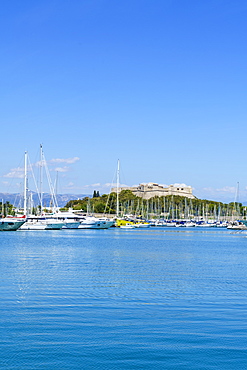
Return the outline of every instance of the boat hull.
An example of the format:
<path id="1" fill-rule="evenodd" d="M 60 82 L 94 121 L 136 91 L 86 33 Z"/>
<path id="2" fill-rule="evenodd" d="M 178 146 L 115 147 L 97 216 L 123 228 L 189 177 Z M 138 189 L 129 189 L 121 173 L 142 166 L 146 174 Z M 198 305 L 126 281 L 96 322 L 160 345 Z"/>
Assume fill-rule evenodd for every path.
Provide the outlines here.
<path id="1" fill-rule="evenodd" d="M 81 222 L 64 222 L 63 230 L 64 229 L 77 229 L 79 227 L 80 223 Z"/>
<path id="2" fill-rule="evenodd" d="M 27 222 L 27 223 L 21 226 L 21 230 L 45 230 L 46 226 L 46 225 L 36 223 L 35 225 L 35 223 L 31 223 Z"/>
<path id="3" fill-rule="evenodd" d="M 0 231 L 15 231 L 19 229 L 25 222 L 25 220 L 20 221 L 6 219 L 2 219 L 1 221 L 0 219 Z"/>
<path id="4" fill-rule="evenodd" d="M 64 223 L 62 222 L 57 222 L 56 220 L 52 220 L 40 219 L 30 219 L 23 225 L 21 227 L 22 230 L 60 230 L 64 225 Z"/>
<path id="5" fill-rule="evenodd" d="M 99 222 L 94 222 L 96 223 L 81 223 L 78 228 L 79 229 L 108 229 L 109 227 L 109 226 L 103 223 Z"/>
<path id="6" fill-rule="evenodd" d="M 50 222 L 52 223 L 47 223 L 45 230 L 58 230 L 63 229 L 61 228 L 65 225 L 64 224 L 63 222 L 59 223 L 61 222 Z"/>

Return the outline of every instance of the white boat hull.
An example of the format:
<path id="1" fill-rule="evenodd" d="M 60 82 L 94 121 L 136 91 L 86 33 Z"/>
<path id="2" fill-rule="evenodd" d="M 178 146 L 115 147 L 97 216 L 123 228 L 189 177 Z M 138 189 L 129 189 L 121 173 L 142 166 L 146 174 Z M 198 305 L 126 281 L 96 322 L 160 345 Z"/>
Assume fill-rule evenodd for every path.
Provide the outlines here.
<path id="1" fill-rule="evenodd" d="M 45 230 L 58 230 L 63 229 L 61 228 L 65 225 L 64 224 L 63 222 L 52 222 L 50 223 L 51 222 L 47 223 Z"/>
<path id="2" fill-rule="evenodd" d="M 86 222 L 84 223 L 80 223 L 79 227 L 77 228 L 80 229 L 107 229 L 111 226 L 109 226 L 105 223 L 100 222 L 88 223 L 90 222 L 86 223 Z"/>
<path id="3" fill-rule="evenodd" d="M 26 223 L 22 225 L 20 229 L 23 230 L 45 230 L 46 226 L 46 225 L 41 224 L 37 223 L 32 223 L 26 222 Z"/>
<path id="4" fill-rule="evenodd" d="M 149 228 L 150 226 L 150 224 L 135 224 L 135 227 L 138 228 Z"/>
<path id="5" fill-rule="evenodd" d="M 119 227 L 122 229 L 133 229 L 136 227 L 133 225 L 134 226 L 130 225 L 123 225 Z"/>
<path id="6" fill-rule="evenodd" d="M 63 227 L 64 223 L 62 222 L 57 222 L 56 220 L 36 219 L 31 219 L 21 226 L 22 231 L 23 230 L 59 230 Z"/>
<path id="7" fill-rule="evenodd" d="M 79 228 L 80 222 L 64 222 L 63 229 L 75 229 Z"/>

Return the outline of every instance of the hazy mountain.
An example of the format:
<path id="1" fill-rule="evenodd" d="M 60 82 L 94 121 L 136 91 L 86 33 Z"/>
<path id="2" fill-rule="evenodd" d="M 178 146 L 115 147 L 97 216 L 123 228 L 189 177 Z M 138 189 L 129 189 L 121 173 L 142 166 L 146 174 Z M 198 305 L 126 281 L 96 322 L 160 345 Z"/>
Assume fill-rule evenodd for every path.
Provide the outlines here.
<path id="1" fill-rule="evenodd" d="M 0 201 L 4 200 L 3 201 L 4 203 L 7 201 L 17 207 L 19 206 L 19 207 L 23 206 L 23 196 L 18 193 L 0 193 Z M 61 207 L 65 206 L 70 200 L 75 200 L 83 198 L 87 196 L 91 196 L 92 195 L 84 194 L 57 194 L 57 198 L 58 206 Z M 43 193 L 43 203 L 44 207 L 50 205 L 51 196 L 47 193 Z M 32 191 L 33 197 L 33 201 L 35 206 L 39 204 L 38 198 L 38 194 L 33 192 Z"/>

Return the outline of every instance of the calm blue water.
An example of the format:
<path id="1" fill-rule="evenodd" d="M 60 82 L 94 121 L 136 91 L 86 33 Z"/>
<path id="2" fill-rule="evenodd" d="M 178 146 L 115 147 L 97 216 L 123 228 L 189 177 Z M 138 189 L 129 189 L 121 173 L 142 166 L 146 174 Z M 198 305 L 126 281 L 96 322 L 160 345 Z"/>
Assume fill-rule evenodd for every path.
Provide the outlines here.
<path id="1" fill-rule="evenodd" d="M 147 230 L 82 230 L 1 232 L 0 237 L 0 296 L 0 369 L 151 369 L 247 369 L 247 239 L 244 234 L 215 229 L 153 229 Z"/>

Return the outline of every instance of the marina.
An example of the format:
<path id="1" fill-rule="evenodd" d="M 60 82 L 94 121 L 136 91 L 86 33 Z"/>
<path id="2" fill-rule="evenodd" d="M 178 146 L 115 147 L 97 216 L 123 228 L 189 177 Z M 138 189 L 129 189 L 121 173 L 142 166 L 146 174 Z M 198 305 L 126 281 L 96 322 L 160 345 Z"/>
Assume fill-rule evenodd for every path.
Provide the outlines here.
<path id="1" fill-rule="evenodd" d="M 40 145 L 40 159 L 38 163 L 32 165 L 27 151 L 25 152 L 23 174 L 24 181 L 23 188 L 23 195 L 20 194 L 19 207 L 8 202 L 1 202 L 2 212 L 2 220 L 0 231 L 23 230 L 50 230 L 73 229 L 107 229 L 113 227 L 124 229 L 159 227 L 219 227 L 234 230 L 247 230 L 246 209 L 238 200 L 239 184 L 238 183 L 235 201 L 228 204 L 197 199 L 192 193 L 192 187 L 181 184 L 171 185 L 167 188 L 155 183 L 141 184 L 137 187 L 120 187 L 120 160 L 117 161 L 116 188 L 113 188 L 111 193 L 100 196 L 99 191 L 94 191 L 93 196 L 70 201 L 62 208 L 58 206 L 56 185 L 57 187 L 57 180 L 53 183 L 43 149 L 43 145 Z M 50 193 L 49 207 L 44 205 L 44 172 Z M 35 204 L 33 197 L 34 191 L 30 187 L 30 176 L 36 189 L 37 200 Z M 101 211 L 95 218 L 94 207 Z M 34 167 L 38 168 L 38 174 L 34 174 Z M 8 218 L 12 220 L 8 222 L 4 218 Z"/>

